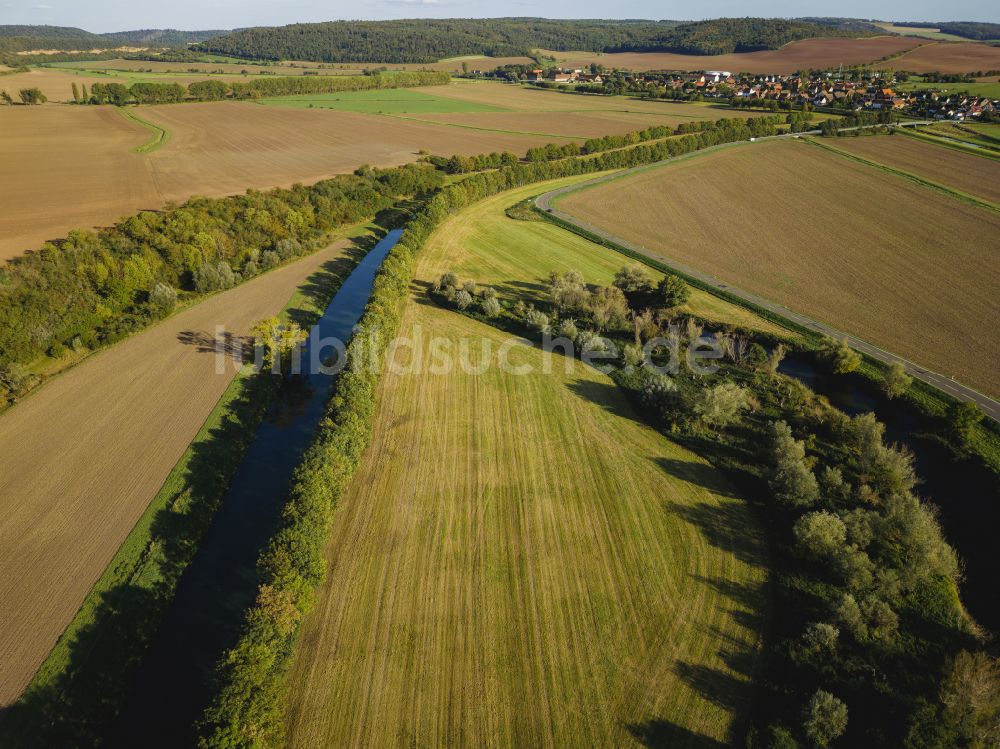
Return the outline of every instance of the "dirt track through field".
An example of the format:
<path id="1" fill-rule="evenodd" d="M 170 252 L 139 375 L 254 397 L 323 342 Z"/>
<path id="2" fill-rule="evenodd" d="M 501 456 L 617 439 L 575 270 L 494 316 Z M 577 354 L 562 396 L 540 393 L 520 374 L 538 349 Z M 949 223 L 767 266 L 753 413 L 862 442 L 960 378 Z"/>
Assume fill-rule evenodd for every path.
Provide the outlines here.
<path id="1" fill-rule="evenodd" d="M 0 651 L 0 709 L 22 691 L 120 545 L 148 505 L 233 378 L 232 366 L 222 375 L 216 374 L 212 344 L 217 323 L 235 335 L 244 335 L 255 320 L 277 313 L 303 281 L 325 264 L 344 256 L 348 244 L 345 240 L 297 262 L 264 275 L 181 312 L 158 325 L 88 359 L 55 379 L 0 417 Z"/>

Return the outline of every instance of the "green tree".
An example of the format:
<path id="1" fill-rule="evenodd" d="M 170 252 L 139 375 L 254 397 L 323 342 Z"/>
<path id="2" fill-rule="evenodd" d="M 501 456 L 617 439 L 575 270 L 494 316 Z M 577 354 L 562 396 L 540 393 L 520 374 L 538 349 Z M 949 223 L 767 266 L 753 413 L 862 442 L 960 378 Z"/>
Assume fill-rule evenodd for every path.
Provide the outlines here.
<path id="1" fill-rule="evenodd" d="M 813 505 L 819 497 L 819 487 L 815 476 L 805 462 L 805 443 L 794 439 L 788 424 L 783 421 L 772 422 L 770 429 L 770 458 L 771 468 L 770 485 L 779 501 L 793 506 L 804 507 Z"/>
<path id="2" fill-rule="evenodd" d="M 309 333 L 301 329 L 297 323 L 281 324 L 275 316 L 258 321 L 251 329 L 251 334 L 255 340 L 255 344 L 263 349 L 264 355 L 263 365 L 265 369 L 273 369 L 277 363 L 279 370 L 286 373 L 293 351 L 307 339 Z"/>
<path id="3" fill-rule="evenodd" d="M 694 401 L 694 411 L 703 424 L 716 428 L 724 428 L 738 421 L 742 413 L 750 407 L 750 390 L 728 381 L 700 391 Z"/>
<path id="4" fill-rule="evenodd" d="M 72 89 L 73 99 L 75 103 L 80 103 L 80 95 L 79 88 L 76 82 L 72 82 Z"/>
<path id="5" fill-rule="evenodd" d="M 5 90 L 0 90 L 0 101 L 8 106 L 13 105 L 13 100 L 9 93 Z"/>
<path id="6" fill-rule="evenodd" d="M 832 372 L 836 374 L 845 374 L 856 371 L 861 364 L 861 356 L 851 348 L 846 338 L 841 340 L 827 339 L 821 351 L 821 355 L 830 367 Z"/>
<path id="7" fill-rule="evenodd" d="M 846 541 L 847 531 L 844 522 L 836 515 L 827 511 L 819 511 L 805 514 L 794 524 L 793 533 L 799 546 L 809 554 L 816 557 L 823 557 L 831 555 L 842 547 Z"/>
<path id="8" fill-rule="evenodd" d="M 47 98 L 43 92 L 37 87 L 32 87 L 19 90 L 19 95 L 23 104 L 28 105 L 39 105 L 47 102 Z"/>
<path id="9" fill-rule="evenodd" d="M 883 383 L 883 390 L 888 398 L 893 399 L 904 394 L 909 388 L 912 382 L 912 378 L 907 374 L 904 365 L 899 362 L 893 362 L 890 366 L 885 375 Z"/>
<path id="10" fill-rule="evenodd" d="M 810 700 L 805 709 L 803 717 L 803 729 L 808 737 L 819 747 L 827 747 L 829 743 L 843 734 L 846 729 L 848 721 L 848 710 L 846 704 L 828 692 L 821 690 L 817 690 Z"/>
<path id="11" fill-rule="evenodd" d="M 673 274 L 668 274 L 657 284 L 657 290 L 658 302 L 664 307 L 669 309 L 679 307 L 688 301 L 690 294 L 690 290 L 687 284 L 679 277 Z"/>
<path id="12" fill-rule="evenodd" d="M 976 404 L 970 401 L 955 402 L 948 408 L 948 419 L 951 432 L 964 447 L 970 443 L 975 427 L 983 420 L 983 414 Z"/>
<path id="13" fill-rule="evenodd" d="M 941 688 L 940 698 L 945 708 L 945 719 L 957 728 L 960 734 L 967 741 L 965 745 L 977 749 L 991 749 L 1000 745 L 1000 661 L 982 652 L 972 653 L 964 651 L 956 656 L 948 666 Z"/>

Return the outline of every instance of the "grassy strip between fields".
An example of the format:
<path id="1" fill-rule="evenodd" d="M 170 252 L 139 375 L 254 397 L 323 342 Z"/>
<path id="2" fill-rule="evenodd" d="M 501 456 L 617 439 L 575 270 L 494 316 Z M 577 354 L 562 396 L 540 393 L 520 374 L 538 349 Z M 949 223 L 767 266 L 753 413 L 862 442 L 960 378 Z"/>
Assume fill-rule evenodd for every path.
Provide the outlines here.
<path id="1" fill-rule="evenodd" d="M 800 335 L 807 350 L 819 350 L 825 336 L 738 296 L 689 276 L 666 264 L 612 242 L 536 207 L 536 212 L 547 220 L 594 243 L 608 248 L 658 271 L 679 276 L 692 286 L 730 303 L 747 310 L 768 321 L 786 328 Z M 914 377 L 905 397 L 912 404 L 927 415 L 944 418 L 950 405 L 956 400 L 933 386 Z M 1000 425 L 987 417 L 974 429 L 971 440 L 971 447 L 995 470 L 1000 472 Z M 888 365 L 860 351 L 863 363 L 858 372 L 877 387 L 881 386 L 889 369 Z M 595 185 L 584 185 L 579 189 L 586 189 Z"/>
<path id="2" fill-rule="evenodd" d="M 237 374 L 85 600 L 22 696 L 0 724 L 0 745 L 50 746 L 54 737 L 38 728 L 45 726 L 56 732 L 55 739 L 80 739 L 112 718 L 128 686 L 127 672 L 139 663 L 184 571 L 192 559 L 280 383 L 279 379 L 255 374 L 248 363 Z M 300 324 L 310 325 L 324 313 L 317 300 L 300 289 L 285 304 L 278 318 L 287 323 L 293 309 Z M 326 282 L 331 295 L 361 258 L 344 257 L 348 264 L 336 278 Z M 341 236 L 362 236 L 371 230 L 371 224 L 359 224 L 337 233 Z M 94 688 L 103 681 L 108 690 Z M 313 283 L 314 273 L 302 284 Z"/>
<path id="3" fill-rule="evenodd" d="M 833 153 L 845 158 L 908 180 L 922 186 L 927 187 L 974 206 L 1000 213 L 1000 206 L 986 200 L 979 198 L 940 184 L 915 174 L 908 172 L 844 151 L 813 138 L 805 138 L 805 142 Z"/>
<path id="4" fill-rule="evenodd" d="M 159 150 L 170 140 L 171 134 L 169 130 L 146 120 L 140 117 L 132 111 L 121 107 L 115 107 L 126 119 L 143 127 L 152 133 L 152 138 L 145 143 L 132 149 L 134 153 L 150 153 Z"/>
<path id="5" fill-rule="evenodd" d="M 959 142 L 933 133 L 915 128 L 899 128 L 897 132 L 924 142 L 932 143 L 940 146 L 953 149 L 966 154 L 970 154 L 994 160 L 1000 160 L 1000 153 L 989 149 Z"/>

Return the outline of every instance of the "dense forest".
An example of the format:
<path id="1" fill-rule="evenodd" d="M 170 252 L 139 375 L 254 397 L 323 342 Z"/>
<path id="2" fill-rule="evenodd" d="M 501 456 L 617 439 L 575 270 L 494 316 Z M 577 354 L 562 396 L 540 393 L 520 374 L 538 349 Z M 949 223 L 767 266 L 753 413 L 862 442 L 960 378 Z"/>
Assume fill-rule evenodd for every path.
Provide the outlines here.
<path id="1" fill-rule="evenodd" d="M 202 51 L 253 59 L 297 59 L 328 62 L 426 63 L 449 57 L 465 55 L 511 56 L 531 54 L 535 49 L 613 51 L 672 51 L 696 54 L 712 54 L 775 48 L 794 40 L 822 36 L 862 36 L 872 32 L 832 25 L 776 19 L 720 19 L 698 22 L 607 20 L 551 20 L 536 18 L 511 19 L 467 19 L 336 22 L 245 29 L 204 42 L 197 47 Z"/>
<path id="2" fill-rule="evenodd" d="M 941 32 L 979 41 L 1000 39 L 1000 24 L 994 23 L 959 21 L 937 23 L 927 22 L 893 22 L 900 25 L 918 28 L 937 29 Z"/>
<path id="3" fill-rule="evenodd" d="M 0 53 L 10 53 L 42 49 L 49 50 L 79 50 L 102 49 L 122 46 L 153 45 L 163 47 L 180 46 L 205 41 L 226 32 L 219 30 L 196 31 L 162 30 L 152 29 L 96 34 L 74 27 L 16 25 L 0 25 Z"/>

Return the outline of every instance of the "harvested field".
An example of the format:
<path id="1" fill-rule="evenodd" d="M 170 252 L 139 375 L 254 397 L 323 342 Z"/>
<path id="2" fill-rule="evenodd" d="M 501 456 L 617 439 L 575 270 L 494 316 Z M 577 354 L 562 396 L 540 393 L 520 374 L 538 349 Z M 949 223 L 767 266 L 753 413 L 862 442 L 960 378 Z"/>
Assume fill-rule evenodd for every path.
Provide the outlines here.
<path id="1" fill-rule="evenodd" d="M 891 136 L 875 136 L 854 138 L 849 137 L 823 142 L 836 148 L 862 157 L 924 178 L 967 194 L 982 198 L 1000 206 L 1000 161 L 981 157 L 913 138 Z"/>
<path id="2" fill-rule="evenodd" d="M 0 261 L 37 247 L 45 241 L 64 236 L 71 229 L 111 223 L 124 216 L 142 209 L 160 208 L 164 201 L 156 188 L 146 158 L 131 151 L 151 139 L 149 131 L 123 117 L 111 107 L 42 106 L 38 107 L 0 107 L 0 203 L 4 208 L 0 213 Z"/>
<path id="3" fill-rule="evenodd" d="M 234 101 L 138 107 L 129 111 L 170 132 L 169 140 L 154 152 L 137 155 L 129 151 L 151 140 L 150 132 L 106 107 L 45 106 L 0 108 L 0 174 L 17 175 L 17 179 L 0 179 L 0 205 L 12 207 L 0 217 L 0 258 L 11 257 L 74 229 L 105 225 L 140 209 L 159 209 L 166 201 L 182 201 L 195 194 L 215 196 L 313 181 L 353 170 L 362 164 L 393 166 L 415 160 L 422 148 L 440 155 L 485 153 L 506 150 L 523 155 L 530 147 L 569 137 L 582 138 L 698 119 L 747 115 L 709 105 L 634 101 L 621 98 L 575 96 L 485 83 L 458 83 L 447 86 L 375 94 L 398 96 L 406 107 L 421 110 L 408 119 L 357 112 L 261 105 Z M 475 113 L 478 117 L 466 120 L 462 110 L 512 110 Z M 431 116 L 432 110 L 455 118 Z"/>
<path id="4" fill-rule="evenodd" d="M 91 86 L 95 83 L 121 83 L 129 86 L 130 80 L 112 75 L 83 73 L 75 71 L 56 69 L 33 68 L 29 72 L 12 74 L 0 77 L 0 90 L 7 90 L 17 101 L 17 92 L 23 88 L 37 87 L 43 92 L 50 102 L 61 102 L 72 101 L 72 84 Z"/>
<path id="5" fill-rule="evenodd" d="M 422 121 L 464 126 L 470 128 L 496 130 L 504 132 L 535 133 L 579 140 L 611 134 L 622 134 L 656 125 L 666 125 L 675 126 L 680 123 L 707 117 L 679 117 L 661 113 L 595 111 L 591 112 L 561 112 L 555 113 L 533 112 L 490 113 L 428 114 L 417 115 Z M 722 116 L 719 111 L 695 110 L 699 115 L 712 115 L 715 119 Z M 754 115 L 734 111 L 729 116 L 737 117 Z"/>
<path id="6" fill-rule="evenodd" d="M 511 219 L 504 213 L 508 207 L 549 190 L 589 179 L 594 175 L 585 175 L 542 185 L 533 185 L 504 193 L 478 202 L 463 211 L 463 221 L 449 226 L 449 237 L 440 239 L 437 263 L 444 268 L 454 271 L 464 280 L 468 279 L 493 286 L 500 297 L 512 302 L 530 295 L 543 284 L 552 271 L 580 270 L 588 284 L 611 285 L 615 272 L 636 261 L 542 220 L 526 221 Z M 745 309 L 696 289 L 691 289 L 691 298 L 682 310 L 722 324 L 734 325 L 776 335 L 788 335 L 788 331 L 753 314 Z M 663 275 L 647 267 L 650 278 L 657 283 Z M 542 305 L 546 300 L 539 294 L 532 301 Z"/>
<path id="7" fill-rule="evenodd" d="M 0 481 L 0 623 L 0 708 L 12 702 L 26 685 L 192 439 L 234 376 L 231 366 L 221 375 L 215 372 L 215 354 L 204 346 L 213 344 L 217 324 L 234 334 L 245 335 L 253 321 L 276 313 L 311 274 L 325 264 L 344 255 L 348 242 L 341 243 L 208 299 L 150 329 L 97 354 L 57 378 L 0 417 L 0 452 L 5 458 Z"/>
<path id="8" fill-rule="evenodd" d="M 670 736 L 673 746 L 700 746 L 728 740 L 746 715 L 764 602 L 762 547 L 753 517 L 720 472 L 639 422 L 620 391 L 604 376 L 572 359 L 567 374 L 560 359 L 553 374 L 510 375 L 493 366 L 483 374 L 386 374 L 380 389 L 373 441 L 338 509 L 327 550 L 328 570 L 315 607 L 306 619 L 291 672 L 287 721 L 290 746 L 621 746 L 642 744 L 647 736 Z M 429 304 L 419 291 L 405 311 L 400 331 L 422 341 L 471 339 L 474 353 L 485 340 L 495 350 L 508 338 L 497 330 Z M 464 212 L 442 225 L 418 259 L 418 278 L 425 283 L 449 266 L 458 247 L 451 238 L 473 227 Z M 530 346 L 514 346 L 510 362 L 541 366 L 542 353 Z"/>
<path id="9" fill-rule="evenodd" d="M 1000 338 L 996 333 L 1000 312 L 995 292 L 1000 286 L 1000 270 L 991 243 L 977 239 L 994 236 L 1000 228 L 1000 215 L 802 142 L 784 141 L 725 148 L 567 196 L 559 201 L 560 208 L 606 230 L 852 334 L 994 396 L 1000 393 L 994 362 L 1000 358 Z"/>
<path id="10" fill-rule="evenodd" d="M 547 142 L 546 138 L 473 131 L 350 112 L 264 106 L 242 102 L 211 103 L 142 107 L 143 118 L 171 130 L 171 141 L 163 148 L 149 156 L 155 180 L 165 199 L 180 200 L 195 192 L 212 196 L 244 191 L 248 187 L 286 186 L 298 181 L 309 182 L 351 171 L 361 164 L 386 167 L 415 161 L 421 148 L 444 156 L 458 153 L 470 155 L 504 149 L 522 154 L 531 146 Z"/>
<path id="11" fill-rule="evenodd" d="M 141 209 L 160 209 L 166 201 L 182 201 L 195 194 L 214 196 L 306 182 L 352 171 L 362 164 L 392 166 L 416 160 L 420 148 L 446 155 L 510 150 L 521 155 L 530 147 L 548 142 L 550 138 L 486 132 L 344 112 L 274 108 L 239 101 L 137 108 L 134 112 L 171 132 L 170 141 L 153 153 L 137 154 L 130 151 L 150 140 L 149 131 L 119 115 L 112 107 L 0 107 L 0 206 L 0 259 L 8 258 L 64 235 L 71 229 L 106 225 Z"/>
<path id="12" fill-rule="evenodd" d="M 636 70 L 727 70 L 731 72 L 770 73 L 792 73 L 804 68 L 816 68 L 867 63 L 927 43 L 926 40 L 905 37 L 888 36 L 860 39 L 829 38 L 809 39 L 790 43 L 779 49 L 711 56 L 674 54 L 661 52 L 639 53 L 550 52 L 563 66 L 580 67 L 595 62 L 609 68 L 622 68 Z"/>
<path id="13" fill-rule="evenodd" d="M 1000 69 L 1000 47 L 971 42 L 951 43 L 938 42 L 922 46 L 907 53 L 892 61 L 892 67 L 898 70 L 905 70 L 919 73 L 937 71 L 948 73 L 962 73 Z"/>

